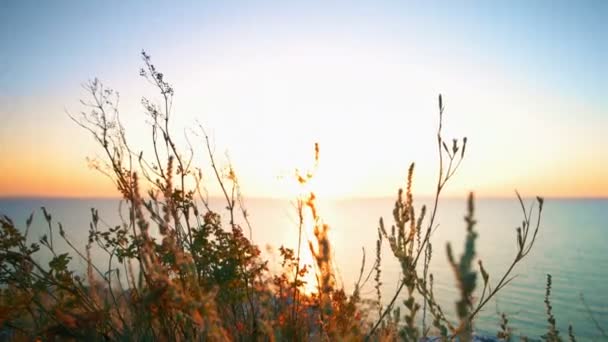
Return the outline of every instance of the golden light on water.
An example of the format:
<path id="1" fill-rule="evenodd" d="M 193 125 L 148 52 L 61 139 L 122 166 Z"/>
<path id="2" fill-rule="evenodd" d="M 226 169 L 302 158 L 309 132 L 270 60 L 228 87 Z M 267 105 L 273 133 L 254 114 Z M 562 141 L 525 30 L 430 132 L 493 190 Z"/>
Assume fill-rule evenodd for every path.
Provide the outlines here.
<path id="1" fill-rule="evenodd" d="M 316 292 L 318 288 L 318 277 L 316 263 L 313 248 L 316 248 L 317 244 L 314 232 L 316 226 L 322 223 L 317 211 L 316 200 L 316 193 L 320 185 L 316 180 L 318 179 L 319 159 L 319 143 L 314 143 L 314 159 L 312 166 L 303 172 L 297 169 L 295 175 L 299 190 L 297 197 L 297 206 L 299 221 L 298 238 L 300 250 L 299 251 L 300 258 L 299 260 L 300 268 L 307 267 L 308 271 L 302 279 L 305 283 L 302 289 L 307 294 Z"/>
<path id="2" fill-rule="evenodd" d="M 303 243 L 301 247 L 300 262 L 300 267 L 307 266 L 308 271 L 302 280 L 305 282 L 305 283 L 302 289 L 304 293 L 309 294 L 317 292 L 318 287 L 317 274 L 317 269 L 315 266 L 315 262 L 313 254 L 309 247 L 308 242 L 314 240 L 314 221 L 310 212 L 310 210 L 305 210 L 304 216 L 304 220 L 302 228 L 303 238 Z"/>

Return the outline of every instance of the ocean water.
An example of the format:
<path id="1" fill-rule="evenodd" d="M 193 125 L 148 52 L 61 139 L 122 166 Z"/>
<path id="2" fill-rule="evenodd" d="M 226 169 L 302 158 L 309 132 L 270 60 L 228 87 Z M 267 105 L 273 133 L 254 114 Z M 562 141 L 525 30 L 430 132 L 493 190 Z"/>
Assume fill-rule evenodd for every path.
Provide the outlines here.
<path id="1" fill-rule="evenodd" d="M 546 274 L 552 274 L 553 280 L 551 300 L 558 327 L 567 336 L 568 323 L 572 325 L 579 340 L 602 340 L 589 314 L 607 331 L 608 328 L 608 199 L 546 199 L 536 244 L 529 256 L 516 267 L 513 274 L 518 276 L 487 305 L 478 318 L 476 329 L 480 334 L 495 335 L 499 325 L 499 312 L 505 312 L 516 336 L 523 335 L 537 340 L 545 332 L 547 324 L 544 301 Z M 319 202 L 318 208 L 323 221 L 329 225 L 335 264 L 341 282 L 349 291 L 358 277 L 364 249 L 367 257 L 366 274 L 374 262 L 378 222 L 381 215 L 389 228 L 392 221 L 393 198 L 380 199 L 360 199 Z M 11 217 L 16 224 L 23 228 L 28 215 L 35 210 L 34 222 L 30 230 L 30 239 L 37 239 L 49 231 L 39 207 L 45 206 L 52 215 L 54 222 L 61 222 L 69 239 L 82 251 L 86 243 L 92 207 L 98 209 L 101 218 L 109 225 L 119 224 L 118 201 L 111 199 L 62 199 L 28 198 L 24 199 L 0 199 L 0 213 Z M 514 199 L 477 199 L 476 206 L 477 254 L 490 274 L 490 282 L 495 285 L 516 254 L 516 227 L 520 225 L 523 218 L 519 203 Z M 435 278 L 435 293 L 448 317 L 454 317 L 454 302 L 458 295 L 452 271 L 447 262 L 445 247 L 449 240 L 457 257 L 461 254 L 464 244 L 466 201 L 462 199 L 442 199 L 436 221 L 439 225 L 432 236 L 433 252 L 431 271 Z M 253 241 L 259 245 L 274 268 L 278 265 L 278 246 L 296 247 L 298 233 L 297 214 L 293 202 L 287 200 L 249 199 L 244 203 L 250 215 Z M 382 301 L 387 303 L 394 293 L 399 277 L 400 269 L 385 240 L 382 255 Z M 100 251 L 93 250 L 92 257 L 97 264 L 104 265 L 108 262 Z M 363 290 L 363 294 L 374 298 L 373 283 L 369 282 Z M 69 250 L 56 233 L 54 242 L 58 249 Z M 71 265 L 77 269 L 84 269 L 84 262 L 75 259 Z M 417 202 L 417 207 L 430 201 L 423 199 Z M 49 256 L 41 252 L 39 259 L 43 260 Z M 223 207 L 219 202 L 214 204 L 219 211 Z M 588 311 L 581 299 L 581 294 L 585 299 Z"/>

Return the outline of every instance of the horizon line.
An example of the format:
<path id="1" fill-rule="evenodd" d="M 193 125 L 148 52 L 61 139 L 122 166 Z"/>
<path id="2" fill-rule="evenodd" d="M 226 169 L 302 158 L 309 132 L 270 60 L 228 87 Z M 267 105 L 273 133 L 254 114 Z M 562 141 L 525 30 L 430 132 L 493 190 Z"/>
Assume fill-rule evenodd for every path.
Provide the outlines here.
<path id="1" fill-rule="evenodd" d="M 0 200 L 48 199 L 63 200 L 119 200 L 124 198 L 117 196 L 84 196 L 62 195 L 0 195 Z M 379 195 L 365 196 L 361 196 L 329 196 L 316 199 L 323 201 L 325 200 L 338 201 L 361 200 L 377 200 L 394 199 L 395 195 L 377 196 Z M 597 196 L 593 195 L 582 196 L 578 195 L 567 196 L 563 195 L 558 195 L 554 196 L 537 196 L 549 200 L 608 200 L 608 195 L 601 195 Z M 296 199 L 295 197 L 277 196 L 243 196 L 243 200 L 287 200 Z M 487 195 L 475 196 L 475 198 L 484 199 L 488 199 L 503 200 L 517 198 L 515 194 L 509 196 L 505 195 Z M 439 199 L 466 199 L 468 195 L 442 195 Z M 434 198 L 434 195 L 414 195 L 413 198 Z M 209 196 L 209 199 L 217 199 L 226 200 L 222 195 Z M 536 195 L 522 195 L 522 198 L 536 198 Z"/>

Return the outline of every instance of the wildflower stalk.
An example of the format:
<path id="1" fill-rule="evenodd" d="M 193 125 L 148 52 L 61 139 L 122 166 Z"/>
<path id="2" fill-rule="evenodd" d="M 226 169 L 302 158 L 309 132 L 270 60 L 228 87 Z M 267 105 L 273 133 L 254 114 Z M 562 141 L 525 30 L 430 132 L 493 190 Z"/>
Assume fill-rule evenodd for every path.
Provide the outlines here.
<path id="1" fill-rule="evenodd" d="M 456 304 L 456 311 L 461 324 L 454 330 L 454 334 L 458 336 L 461 341 L 468 341 L 472 339 L 472 321 L 468 317 L 470 309 L 472 306 L 472 295 L 476 285 L 477 275 L 472 267 L 475 256 L 475 241 L 478 234 L 473 230 L 476 223 L 474 216 L 474 198 L 473 193 L 470 193 L 467 203 L 467 215 L 465 219 L 467 227 L 467 232 L 464 251 L 458 263 L 455 259 L 449 242 L 446 247 L 448 257 L 448 261 L 454 272 L 460 293 L 460 299 Z"/>
<path id="2" fill-rule="evenodd" d="M 553 342 L 558 342 L 562 340 L 559 336 L 559 332 L 556 327 L 556 321 L 554 316 L 552 312 L 552 306 L 550 302 L 550 298 L 552 282 L 552 278 L 550 274 L 547 274 L 547 278 L 545 298 L 544 303 L 545 301 L 548 326 L 548 332 L 543 338 L 548 341 Z"/>
<path id="3" fill-rule="evenodd" d="M 509 320 L 508 319 L 505 313 L 503 311 L 500 316 L 500 329 L 497 334 L 497 338 L 504 341 L 508 342 L 511 341 L 512 333 L 512 329 L 508 325 Z"/>
<path id="4" fill-rule="evenodd" d="M 485 294 L 485 290 L 488 284 L 488 277 L 484 276 L 484 290 L 480 299 L 474 309 L 469 316 L 469 320 L 472 321 L 479 312 L 497 293 L 514 279 L 511 275 L 511 273 L 515 267 L 523 258 L 529 254 L 534 244 L 540 225 L 543 207 L 544 203 L 544 199 L 540 197 L 535 198 L 539 206 L 538 209 L 537 220 L 532 237 L 530 239 L 531 217 L 533 207 L 528 211 L 526 211 L 524 201 L 516 190 L 517 197 L 523 212 L 524 219 L 522 223 L 522 227 L 516 228 L 517 236 L 517 253 L 507 270 L 499 281 L 490 292 L 489 290 L 487 297 Z M 482 266 L 482 273 L 487 274 L 483 268 Z"/>
<path id="5" fill-rule="evenodd" d="M 442 137 L 443 114 L 445 109 L 441 95 L 440 94 L 438 99 L 439 109 L 439 119 L 437 133 L 437 146 L 439 157 L 439 167 L 438 178 L 433 203 L 433 207 L 424 237 L 417 248 L 415 258 L 413 254 L 408 262 L 409 266 L 414 272 L 419 259 L 429 242 L 432 232 L 435 227 L 435 220 L 438 209 L 439 199 L 441 193 L 447 182 L 457 171 L 464 156 L 467 141 L 467 137 L 463 138 L 462 146 L 458 146 L 456 140 L 454 140 L 451 152 L 445 144 Z M 394 304 L 403 289 L 406 285 L 405 279 L 402 279 L 390 302 L 366 336 L 366 341 L 370 338 L 389 312 L 391 311 Z M 444 171 L 444 150 L 449 160 L 448 167 Z M 418 280 L 412 278 L 413 285 L 417 284 Z M 408 184 L 411 184 L 410 176 L 408 176 Z M 426 283 L 426 278 L 422 281 Z M 411 232 L 415 234 L 415 231 Z"/>

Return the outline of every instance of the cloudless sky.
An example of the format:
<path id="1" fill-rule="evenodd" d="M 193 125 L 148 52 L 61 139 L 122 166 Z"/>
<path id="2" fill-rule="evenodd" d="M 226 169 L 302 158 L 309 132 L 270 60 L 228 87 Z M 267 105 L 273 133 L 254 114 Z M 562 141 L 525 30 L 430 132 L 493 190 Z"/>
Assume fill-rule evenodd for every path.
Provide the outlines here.
<path id="1" fill-rule="evenodd" d="M 121 93 L 121 114 L 136 149 L 148 151 L 147 127 L 140 100 L 143 95 L 154 99 L 153 90 L 139 75 L 141 49 L 145 49 L 176 90 L 174 130 L 182 143 L 185 130 L 203 155 L 201 141 L 190 131 L 198 119 L 212 135 L 217 154 L 223 158 L 226 152 L 235 165 L 247 196 L 284 196 L 292 169 L 309 164 L 314 141 L 321 143 L 321 164 L 318 176 L 318 191 L 328 196 L 391 196 L 403 182 L 410 161 L 417 162 L 416 192 L 429 194 L 436 176 L 437 160 L 434 136 L 437 119 L 437 93 L 442 93 L 446 104 L 445 138 L 468 136 L 468 154 L 459 173 L 447 191 L 453 195 L 464 195 L 469 189 L 488 196 L 510 196 L 515 188 L 528 195 L 561 196 L 608 196 L 608 67 L 608 1 L 491 1 L 425 2 L 268 1 L 165 2 L 153 1 L 0 1 L 0 196 L 109 196 L 115 194 L 108 180 L 88 168 L 84 157 L 101 154 L 89 135 L 70 121 L 66 113 L 82 110 L 78 100 L 87 96 L 80 85 L 95 76 Z"/>

